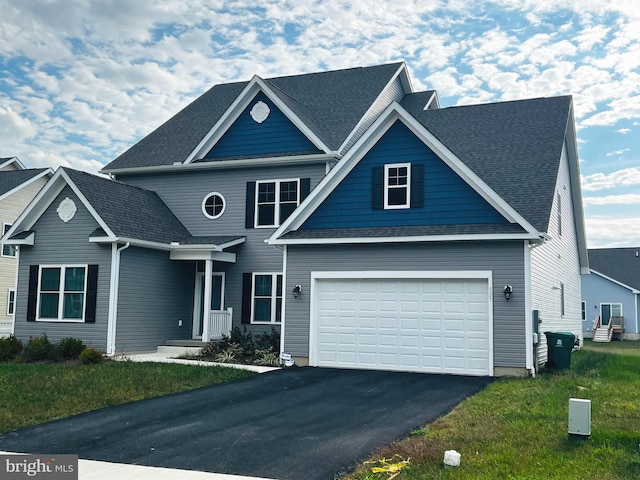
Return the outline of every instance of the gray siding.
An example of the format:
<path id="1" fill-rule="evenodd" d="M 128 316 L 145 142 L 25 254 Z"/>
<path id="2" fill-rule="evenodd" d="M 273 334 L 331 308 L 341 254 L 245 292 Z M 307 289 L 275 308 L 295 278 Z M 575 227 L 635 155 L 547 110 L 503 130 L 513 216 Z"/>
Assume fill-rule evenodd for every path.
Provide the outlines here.
<path id="1" fill-rule="evenodd" d="M 287 255 L 285 350 L 293 355 L 308 357 L 310 309 L 309 298 L 311 272 L 325 271 L 408 270 L 447 271 L 484 270 L 493 272 L 494 356 L 494 365 L 498 367 L 526 367 L 524 297 L 524 259 L 522 242 L 454 242 L 446 243 L 304 246 L 287 246 Z M 513 285 L 514 294 L 509 302 L 505 300 L 502 291 L 505 284 Z M 294 300 L 290 292 L 296 284 L 300 284 L 305 293 Z"/>
<path id="2" fill-rule="evenodd" d="M 392 102 L 401 100 L 405 94 L 400 78 L 398 76 L 380 96 L 363 118 L 361 123 L 340 153 L 343 154 L 351 148 L 356 142 L 375 121 L 380 115 Z"/>
<path id="3" fill-rule="evenodd" d="M 581 300 L 581 280 L 576 227 L 574 219 L 568 160 L 565 146 L 562 155 L 548 230 L 551 240 L 533 249 L 531 253 L 532 301 L 532 309 L 539 310 L 541 322 L 539 325 L 540 341 L 538 348 L 538 364 L 544 364 L 547 359 L 547 353 L 545 331 L 570 331 L 582 337 Z M 562 218 L 561 236 L 557 213 L 558 194 L 561 198 Z M 565 315 L 561 316 L 561 283 L 564 284 L 565 300 Z"/>
<path id="4" fill-rule="evenodd" d="M 582 275 L 582 300 L 586 302 L 586 318 L 583 322 L 583 331 L 587 332 L 591 332 L 593 328 L 593 323 L 596 316 L 600 315 L 601 303 L 621 303 L 623 315 L 625 319 L 625 334 L 639 333 L 637 329 L 636 314 L 635 303 L 636 305 L 636 295 L 630 290 L 600 276 L 595 274 Z"/>
<path id="5" fill-rule="evenodd" d="M 15 335 L 25 341 L 31 336 L 36 337 L 46 334 L 53 342 L 68 337 L 80 338 L 88 345 L 105 351 L 108 316 L 110 272 L 111 260 L 111 246 L 101 246 L 89 242 L 89 236 L 99 225 L 69 187 L 65 187 L 32 228 L 36 231 L 34 247 L 21 246 L 19 258 L 19 273 L 15 325 Z M 38 321 L 34 322 L 26 322 L 29 270 L 30 266 L 44 264 L 54 265 L 77 264 L 98 264 L 98 287 L 96 317 L 96 323 L 81 323 Z M 78 209 L 73 219 L 67 223 L 62 222 L 57 215 L 56 210 L 61 200 L 67 197 L 72 198 Z"/>
<path id="6" fill-rule="evenodd" d="M 131 247 L 121 252 L 119 293 L 118 298 L 118 316 L 116 326 L 116 352 L 151 351 L 171 339 L 190 339 L 192 335 L 192 321 L 195 262 L 170 261 L 168 251 L 161 251 Z M 179 326 L 179 320 L 183 321 L 182 327 Z"/>
<path id="7" fill-rule="evenodd" d="M 241 235 L 246 237 L 246 242 L 233 249 L 237 254 L 236 263 L 214 262 L 214 271 L 225 271 L 225 308 L 233 307 L 233 326 L 240 326 L 242 309 L 242 276 L 244 272 L 282 272 L 283 268 L 282 250 L 266 245 L 264 241 L 275 229 L 269 228 L 245 229 L 246 182 L 250 181 L 293 178 L 310 178 L 312 190 L 325 175 L 325 163 L 312 165 L 300 166 L 226 169 L 222 171 L 212 170 L 202 170 L 183 173 L 119 176 L 120 181 L 155 191 L 190 231 L 194 235 Z M 212 192 L 222 193 L 226 202 L 226 210 L 220 218 L 213 220 L 203 216 L 201 205 L 205 196 Z M 253 325 L 248 327 L 256 334 L 272 330 L 270 325 Z"/>

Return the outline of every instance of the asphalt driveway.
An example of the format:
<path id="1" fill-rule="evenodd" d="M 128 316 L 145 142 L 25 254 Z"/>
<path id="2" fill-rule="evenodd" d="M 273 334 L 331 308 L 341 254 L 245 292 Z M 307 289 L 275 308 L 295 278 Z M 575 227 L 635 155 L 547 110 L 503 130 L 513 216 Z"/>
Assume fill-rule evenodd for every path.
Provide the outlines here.
<path id="1" fill-rule="evenodd" d="M 448 412 L 463 399 L 474 394 L 491 382 L 491 378 L 314 368 L 307 367 L 276 371 L 240 381 L 107 408 L 33 427 L 25 428 L 0 436 L 0 451 L 52 454 L 76 454 L 85 459 L 292 480 L 329 480 L 353 467 L 379 446 L 402 437 Z"/>

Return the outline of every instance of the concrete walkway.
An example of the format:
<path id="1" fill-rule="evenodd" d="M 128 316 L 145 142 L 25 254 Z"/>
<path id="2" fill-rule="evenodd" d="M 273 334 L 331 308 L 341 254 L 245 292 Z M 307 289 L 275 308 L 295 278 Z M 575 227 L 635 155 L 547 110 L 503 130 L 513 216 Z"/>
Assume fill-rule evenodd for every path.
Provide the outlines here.
<path id="1" fill-rule="evenodd" d="M 222 366 L 247 370 L 259 373 L 264 373 L 279 369 L 279 367 L 271 367 L 251 365 L 246 365 L 212 362 L 174 358 L 176 354 L 157 352 L 152 353 L 125 355 L 115 359 L 122 361 L 147 362 L 175 363 L 179 364 L 203 366 Z"/>

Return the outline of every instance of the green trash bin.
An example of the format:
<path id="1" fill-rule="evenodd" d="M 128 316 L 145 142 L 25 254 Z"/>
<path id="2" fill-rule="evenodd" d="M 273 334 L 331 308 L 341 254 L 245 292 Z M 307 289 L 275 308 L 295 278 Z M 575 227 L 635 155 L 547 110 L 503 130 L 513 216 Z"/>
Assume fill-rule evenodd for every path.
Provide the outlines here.
<path id="1" fill-rule="evenodd" d="M 547 368 L 570 369 L 571 353 L 576 343 L 577 336 L 570 332 L 544 332 L 547 339 L 548 360 L 546 366 Z"/>

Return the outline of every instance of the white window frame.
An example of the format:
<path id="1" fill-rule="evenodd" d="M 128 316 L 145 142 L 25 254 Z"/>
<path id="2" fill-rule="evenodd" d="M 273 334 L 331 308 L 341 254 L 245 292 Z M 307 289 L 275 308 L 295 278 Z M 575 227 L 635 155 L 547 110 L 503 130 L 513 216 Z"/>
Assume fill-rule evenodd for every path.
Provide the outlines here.
<path id="1" fill-rule="evenodd" d="M 280 226 L 281 222 L 280 215 L 281 206 L 280 197 L 280 188 L 282 183 L 291 182 L 296 182 L 297 187 L 296 198 L 296 209 L 300 204 L 300 197 L 301 193 L 300 189 L 301 185 L 300 178 L 291 178 L 285 179 L 262 180 L 256 181 L 255 189 L 254 214 L 254 228 L 272 228 Z M 274 218 L 274 224 L 264 225 L 259 224 L 259 186 L 263 184 L 269 184 L 274 182 L 275 186 Z"/>
<path id="2" fill-rule="evenodd" d="M 2 248 L 0 248 L 0 256 L 4 258 L 17 258 L 17 251 L 15 245 L 2 244 Z M 2 237 L 12 227 L 13 223 L 8 223 L 2 222 L 2 231 L 0 237 Z M 13 255 L 6 255 L 4 252 L 6 248 L 13 251 Z"/>
<path id="3" fill-rule="evenodd" d="M 557 193 L 557 210 L 558 232 L 558 236 L 561 237 L 562 235 L 562 197 L 560 193 Z"/>
<path id="4" fill-rule="evenodd" d="M 384 167 L 384 209 L 403 209 L 410 208 L 411 204 L 411 163 L 397 163 L 393 164 L 385 164 Z M 389 184 L 389 173 L 391 169 L 396 169 L 399 168 L 407 168 L 407 184 L 401 186 Z M 406 196 L 405 203 L 396 205 L 389 205 L 389 192 L 393 189 L 406 189 Z"/>
<path id="5" fill-rule="evenodd" d="M 15 297 L 16 293 L 15 289 L 10 289 L 8 290 L 7 299 L 7 316 L 9 316 L 13 317 L 15 314 Z"/>
<path id="6" fill-rule="evenodd" d="M 36 321 L 51 322 L 80 323 L 85 323 L 85 316 L 87 296 L 88 264 L 67 264 L 65 265 L 40 265 L 38 273 L 37 298 L 36 307 Z M 64 289 L 64 281 L 67 268 L 83 268 L 85 273 L 84 276 L 82 314 L 81 318 L 63 318 L 64 306 L 64 293 L 77 294 L 81 292 L 77 291 L 72 291 L 66 292 Z M 58 293 L 59 297 L 58 306 L 58 313 L 56 318 L 40 318 L 41 288 L 42 273 L 43 269 L 55 269 L 60 268 L 60 279 Z M 43 293 L 54 293 L 47 291 Z"/>
<path id="7" fill-rule="evenodd" d="M 282 272 L 252 272 L 251 299 L 251 324 L 272 325 L 278 325 L 282 323 L 282 318 L 276 319 L 277 305 L 277 298 L 281 299 L 280 315 L 282 317 L 282 313 L 285 296 L 284 276 Z M 272 276 L 272 290 L 270 298 L 271 302 L 271 321 L 267 322 L 255 320 L 256 280 L 257 276 Z M 277 284 L 278 276 L 282 277 L 282 296 L 277 296 Z M 262 296 L 258 298 L 267 298 Z"/>
<path id="8" fill-rule="evenodd" d="M 586 301 L 582 301 L 581 304 L 581 315 L 582 321 L 586 321 L 587 320 L 586 305 Z"/>
<path id="9" fill-rule="evenodd" d="M 210 219 L 216 219 L 221 217 L 224 213 L 226 209 L 226 200 L 222 194 L 218 192 L 211 192 L 204 196 L 201 206 L 204 216 Z M 205 205 L 207 201 L 214 196 L 218 196 L 222 201 L 222 209 L 219 214 L 215 215 L 210 215 L 206 210 Z"/>
<path id="10" fill-rule="evenodd" d="M 623 309 L 623 303 L 619 302 L 604 302 L 600 303 L 600 317 L 602 322 L 602 309 L 604 305 L 608 305 L 610 310 L 610 315 L 611 317 L 615 316 L 613 310 L 613 306 L 619 306 L 620 310 L 620 315 L 618 316 L 624 316 Z"/>

